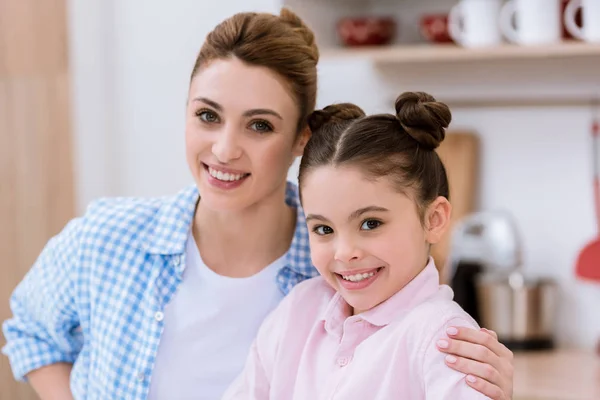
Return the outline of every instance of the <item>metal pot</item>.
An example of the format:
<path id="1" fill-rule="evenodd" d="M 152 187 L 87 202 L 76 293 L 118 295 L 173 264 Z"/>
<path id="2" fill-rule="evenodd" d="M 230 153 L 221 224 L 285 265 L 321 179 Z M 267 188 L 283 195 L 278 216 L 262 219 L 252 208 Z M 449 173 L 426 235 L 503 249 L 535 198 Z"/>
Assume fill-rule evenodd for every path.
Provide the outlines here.
<path id="1" fill-rule="evenodd" d="M 519 271 L 503 276 L 485 274 L 478 279 L 476 288 L 481 322 L 482 326 L 497 333 L 500 341 L 513 350 L 525 350 L 548 349 L 554 346 L 553 336 L 556 304 L 557 286 L 555 282 L 549 279 L 526 280 Z"/>

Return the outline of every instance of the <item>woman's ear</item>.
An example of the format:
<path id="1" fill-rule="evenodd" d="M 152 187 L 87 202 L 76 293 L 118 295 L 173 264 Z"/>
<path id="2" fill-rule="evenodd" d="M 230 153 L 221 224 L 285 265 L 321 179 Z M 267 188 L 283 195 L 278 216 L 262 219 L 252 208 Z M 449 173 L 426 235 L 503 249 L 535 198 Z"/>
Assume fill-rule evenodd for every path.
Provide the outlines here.
<path id="1" fill-rule="evenodd" d="M 437 243 L 440 241 L 450 225 L 452 206 L 446 198 L 440 195 L 438 198 L 434 200 L 426 210 L 425 217 L 426 241 L 431 244 Z"/>
<path id="2" fill-rule="evenodd" d="M 310 139 L 312 134 L 310 129 L 307 125 L 298 135 L 298 137 L 296 138 L 292 152 L 293 151 L 294 158 L 302 156 L 306 145 Z"/>

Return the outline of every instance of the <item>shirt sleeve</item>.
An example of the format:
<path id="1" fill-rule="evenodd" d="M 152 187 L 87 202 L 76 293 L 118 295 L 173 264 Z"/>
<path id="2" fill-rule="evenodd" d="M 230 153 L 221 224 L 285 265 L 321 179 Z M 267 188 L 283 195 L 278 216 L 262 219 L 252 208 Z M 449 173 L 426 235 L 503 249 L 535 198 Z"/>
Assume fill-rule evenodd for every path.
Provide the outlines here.
<path id="1" fill-rule="evenodd" d="M 294 291 L 282 300 L 275 310 L 270 313 L 265 319 L 260 328 L 256 338 L 251 347 L 243 371 L 234 381 L 227 390 L 221 400 L 266 400 L 270 399 L 271 383 L 280 345 L 280 341 L 288 318 L 290 317 L 291 307 L 291 303 L 294 296 Z"/>
<path id="2" fill-rule="evenodd" d="M 462 318 L 453 318 L 448 321 L 434 334 L 432 339 L 425 349 L 423 371 L 426 399 L 429 400 L 481 400 L 489 398 L 471 387 L 465 382 L 466 375 L 460 372 L 454 370 L 447 366 L 445 362 L 445 354 L 439 351 L 436 346 L 436 341 L 446 336 L 445 331 L 449 326 L 465 327 L 478 329 L 475 325 Z"/>
<path id="3" fill-rule="evenodd" d="M 80 331 L 75 295 L 77 284 L 76 267 L 79 261 L 79 247 L 82 219 L 74 219 L 57 235 L 48 242 L 31 269 L 15 289 L 10 299 L 11 317 L 3 323 L 3 332 L 7 343 L 1 351 L 9 358 L 14 377 L 18 380 L 24 381 L 28 373 L 42 367 L 60 362 L 73 363 L 82 347 L 82 335 Z"/>

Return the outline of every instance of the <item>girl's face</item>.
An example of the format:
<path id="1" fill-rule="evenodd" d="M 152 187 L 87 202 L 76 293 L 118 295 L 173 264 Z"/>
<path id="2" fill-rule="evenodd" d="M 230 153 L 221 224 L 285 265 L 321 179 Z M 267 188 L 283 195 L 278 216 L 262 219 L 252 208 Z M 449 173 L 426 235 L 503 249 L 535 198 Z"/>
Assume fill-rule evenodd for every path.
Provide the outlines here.
<path id="1" fill-rule="evenodd" d="M 212 209 L 229 210 L 242 210 L 284 192 L 287 172 L 295 157 L 300 156 L 309 137 L 308 131 L 298 136 L 296 130 L 299 114 L 298 107 L 285 82 L 268 68 L 248 65 L 235 58 L 213 60 L 203 67 L 191 82 L 186 115 L 186 156 L 188 164 L 202 197 L 203 204 Z"/>
<path id="2" fill-rule="evenodd" d="M 327 282 L 341 294 L 356 314 L 371 309 L 389 298 L 400 290 L 422 271 L 428 261 L 429 245 L 438 241 L 445 230 L 450 214 L 450 205 L 445 198 L 439 197 L 427 209 L 425 215 L 425 229 L 422 225 L 413 199 L 397 192 L 388 179 L 369 180 L 355 167 L 341 167 L 323 166 L 310 171 L 303 182 L 302 193 L 303 205 L 310 234 L 310 243 L 312 262 Z"/>

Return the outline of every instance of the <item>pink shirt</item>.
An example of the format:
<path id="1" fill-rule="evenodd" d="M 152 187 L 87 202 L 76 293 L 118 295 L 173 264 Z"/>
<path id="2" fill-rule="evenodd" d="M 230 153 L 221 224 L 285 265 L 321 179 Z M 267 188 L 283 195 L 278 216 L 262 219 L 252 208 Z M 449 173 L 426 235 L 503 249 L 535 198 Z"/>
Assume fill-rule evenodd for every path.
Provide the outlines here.
<path id="1" fill-rule="evenodd" d="M 465 383 L 465 375 L 446 367 L 443 354 L 436 349 L 436 341 L 445 336 L 445 330 L 449 325 L 479 328 L 476 322 L 453 301 L 453 291 L 447 286 L 439 284 L 439 275 L 431 258 L 429 263 L 423 271 L 399 292 L 377 307 L 352 317 L 348 303 L 320 277 L 308 280 L 296 286 L 264 322 L 252 347 L 244 370 L 225 393 L 223 399 L 296 399 L 301 400 L 336 399 L 379 400 L 402 399 L 410 400 L 423 399 L 488 399 Z"/>

